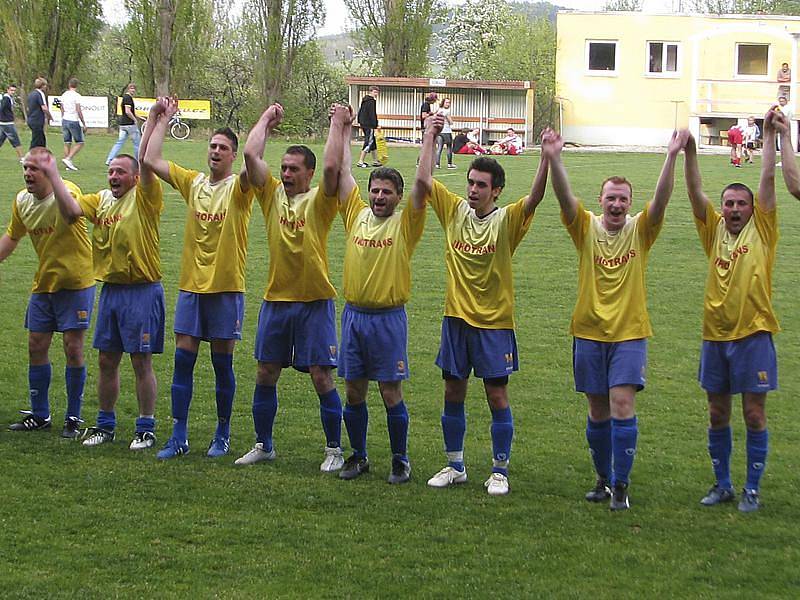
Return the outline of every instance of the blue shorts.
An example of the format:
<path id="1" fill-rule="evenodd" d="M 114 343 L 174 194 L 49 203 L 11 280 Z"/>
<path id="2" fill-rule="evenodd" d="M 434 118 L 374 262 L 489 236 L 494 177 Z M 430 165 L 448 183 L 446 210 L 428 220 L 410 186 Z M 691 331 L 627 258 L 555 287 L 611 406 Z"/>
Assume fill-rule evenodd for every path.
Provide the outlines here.
<path id="1" fill-rule="evenodd" d="M 777 358 L 771 333 L 766 332 L 758 332 L 739 340 L 722 342 L 703 340 L 698 377 L 702 388 L 708 392 L 720 394 L 736 394 L 748 392 L 763 393 L 777 389 Z"/>
<path id="2" fill-rule="evenodd" d="M 299 371 L 307 372 L 310 366 L 328 366 L 335 367 L 337 363 L 337 342 L 335 318 L 335 305 L 332 299 L 307 302 L 291 302 L 263 301 L 259 314 L 255 345 L 254 356 L 259 362 L 276 363 L 284 367 L 292 366 Z"/>
<path id="3" fill-rule="evenodd" d="M 174 325 L 173 329 L 176 334 L 182 334 L 208 341 L 215 340 L 240 340 L 245 303 L 243 292 L 225 292 L 201 294 L 192 292 L 179 291 L 175 309 Z"/>
<path id="4" fill-rule="evenodd" d="M 476 377 L 484 379 L 502 378 L 519 369 L 518 362 L 516 341 L 513 329 L 492 329 L 478 328 L 470 325 L 460 318 L 445 316 L 442 323 L 441 343 L 436 363 L 443 371 L 459 379 L 467 379 L 473 369 Z"/>
<path id="5" fill-rule="evenodd" d="M 74 121 L 62 120 L 62 125 L 63 141 L 66 143 L 84 143 L 84 138 L 83 131 L 79 121 Z"/>
<path id="6" fill-rule="evenodd" d="M 376 381 L 397 381 L 408 379 L 407 334 L 408 329 L 406 312 L 404 306 L 377 310 L 361 308 L 346 304 L 341 318 L 341 342 L 338 374 L 346 380 L 365 379 Z"/>
<path id="7" fill-rule="evenodd" d="M 606 395 L 612 387 L 624 385 L 633 385 L 639 391 L 644 388 L 646 380 L 647 352 L 647 339 L 639 339 L 616 342 L 603 342 L 574 337 L 573 342 L 573 368 L 576 391 L 589 394 Z"/>
<path id="8" fill-rule="evenodd" d="M 164 291 L 160 282 L 135 284 L 117 284 L 105 283 L 102 288 L 99 300 L 93 346 L 100 351 L 111 352 L 142 353 L 162 353 L 164 345 L 165 312 L 164 307 Z"/>
<path id="9" fill-rule="evenodd" d="M 94 304 L 95 286 L 79 290 L 62 290 L 51 293 L 33 293 L 30 298 L 25 317 L 25 326 L 29 331 L 45 333 L 72 330 L 88 329 Z"/>
<path id="10" fill-rule="evenodd" d="M 1 148 L 7 138 L 12 147 L 16 148 L 20 146 L 20 140 L 16 128 L 14 124 L 0 124 L 0 146 Z"/>

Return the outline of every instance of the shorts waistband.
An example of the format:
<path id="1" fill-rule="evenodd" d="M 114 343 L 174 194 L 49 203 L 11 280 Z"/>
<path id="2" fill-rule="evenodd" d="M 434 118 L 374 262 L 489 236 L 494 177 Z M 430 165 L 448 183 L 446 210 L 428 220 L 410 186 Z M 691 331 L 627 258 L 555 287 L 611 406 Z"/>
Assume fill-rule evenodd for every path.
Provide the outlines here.
<path id="1" fill-rule="evenodd" d="M 383 308 L 370 308 L 357 306 L 349 303 L 345 303 L 345 308 L 357 312 L 369 314 L 390 314 L 396 312 L 401 312 L 405 311 L 405 305 Z"/>

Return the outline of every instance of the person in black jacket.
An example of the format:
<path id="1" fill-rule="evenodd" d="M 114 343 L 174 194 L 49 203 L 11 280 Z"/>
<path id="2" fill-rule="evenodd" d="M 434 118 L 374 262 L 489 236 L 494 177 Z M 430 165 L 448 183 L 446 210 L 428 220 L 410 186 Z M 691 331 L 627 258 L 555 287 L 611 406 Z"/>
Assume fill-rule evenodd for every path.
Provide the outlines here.
<path id="1" fill-rule="evenodd" d="M 39 147 L 46 147 L 45 126 L 52 118 L 48 107 L 46 93 L 48 86 L 48 81 L 42 77 L 37 77 L 34 84 L 35 89 L 29 94 L 27 100 L 28 106 L 27 123 L 32 133 L 30 148 Z"/>
<path id="2" fill-rule="evenodd" d="M 368 168 L 369 166 L 365 161 L 366 154 L 371 151 L 373 160 L 372 166 L 377 167 L 382 166 L 377 157 L 375 134 L 375 130 L 379 128 L 376 107 L 376 99 L 379 93 L 379 88 L 376 86 L 370 86 L 368 93 L 362 99 L 357 117 L 358 122 L 364 133 L 364 144 L 356 166 L 362 168 Z"/>
<path id="3" fill-rule="evenodd" d="M 14 97 L 18 88 L 13 84 L 9 84 L 5 93 L 0 96 L 0 148 L 7 139 L 17 154 L 19 162 L 23 164 L 23 153 L 14 120 Z"/>

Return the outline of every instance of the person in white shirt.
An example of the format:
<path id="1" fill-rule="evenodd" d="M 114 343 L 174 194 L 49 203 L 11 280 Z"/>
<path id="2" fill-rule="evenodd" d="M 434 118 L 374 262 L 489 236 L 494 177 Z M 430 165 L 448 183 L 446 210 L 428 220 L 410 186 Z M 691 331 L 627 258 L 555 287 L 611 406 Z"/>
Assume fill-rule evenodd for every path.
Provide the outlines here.
<path id="1" fill-rule="evenodd" d="M 757 141 L 760 136 L 760 131 L 758 125 L 756 124 L 753 116 L 749 116 L 747 125 L 744 129 L 743 134 L 744 139 L 743 144 L 743 153 L 745 161 L 752 164 L 753 160 L 752 159 L 754 150 L 755 150 Z"/>
<path id="2" fill-rule="evenodd" d="M 82 148 L 84 143 L 84 134 L 86 130 L 86 125 L 81 106 L 82 96 L 76 91 L 80 80 L 73 78 L 68 81 L 68 89 L 60 96 L 60 107 L 62 114 L 62 128 L 64 144 L 64 157 L 62 161 L 68 170 L 78 171 L 72 160 Z"/>

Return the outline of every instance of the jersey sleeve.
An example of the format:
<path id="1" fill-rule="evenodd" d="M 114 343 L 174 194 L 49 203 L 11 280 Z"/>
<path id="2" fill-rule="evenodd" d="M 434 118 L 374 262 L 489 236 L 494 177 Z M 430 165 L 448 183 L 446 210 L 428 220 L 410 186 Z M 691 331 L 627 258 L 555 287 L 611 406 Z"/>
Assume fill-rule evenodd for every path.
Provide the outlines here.
<path id="1" fill-rule="evenodd" d="M 12 239 L 18 241 L 27 234 L 27 228 L 24 224 L 19 213 L 17 199 L 15 198 L 12 207 L 12 217 L 6 233 Z"/>
<path id="2" fill-rule="evenodd" d="M 649 249 L 655 242 L 660 232 L 663 225 L 664 219 L 662 218 L 660 222 L 654 225 L 649 218 L 649 211 L 651 204 L 649 201 L 644 207 L 639 218 L 638 227 L 638 234 L 643 247 Z"/>
<path id="3" fill-rule="evenodd" d="M 169 160 L 169 170 L 172 187 L 179 191 L 184 200 L 188 203 L 190 199 L 191 186 L 196 177 L 200 174 L 198 171 L 183 168 Z"/>
<path id="4" fill-rule="evenodd" d="M 767 211 L 762 210 L 757 201 L 754 204 L 754 212 L 753 216 L 756 228 L 763 242 L 773 251 L 776 249 L 779 236 L 777 213 L 777 208 Z"/>
<path id="5" fill-rule="evenodd" d="M 531 226 L 533 220 L 534 212 L 526 215 L 525 206 L 527 195 L 516 202 L 506 207 L 507 217 L 507 223 L 511 252 L 513 253 Z"/>
<path id="6" fill-rule="evenodd" d="M 268 175 L 266 183 L 263 187 L 255 188 L 255 197 L 261 208 L 264 215 L 268 214 L 274 199 L 276 189 L 280 185 L 281 181 L 269 175 Z"/>
<path id="7" fill-rule="evenodd" d="M 456 195 L 451 192 L 442 184 L 438 180 L 433 179 L 431 191 L 427 199 L 431 205 L 439 220 L 444 228 L 451 221 L 461 199 Z"/>
<path id="8" fill-rule="evenodd" d="M 714 240 L 716 233 L 717 226 L 722 216 L 715 211 L 712 204 L 709 201 L 706 205 L 706 212 L 705 223 L 695 216 L 695 225 L 703 248 L 707 256 L 710 256 L 714 246 Z"/>
<path id="9" fill-rule="evenodd" d="M 414 250 L 422 236 L 426 218 L 426 210 L 424 207 L 420 208 L 415 208 L 411 202 L 404 209 L 402 213 L 401 222 L 402 229 L 410 255 Z"/>
<path id="10" fill-rule="evenodd" d="M 563 211 L 561 213 L 561 219 L 574 243 L 577 249 L 581 247 L 591 221 L 592 214 L 584 208 L 583 204 L 579 202 L 577 208 L 575 217 L 571 223 L 567 221 Z"/>
<path id="11" fill-rule="evenodd" d="M 164 208 L 163 197 L 163 192 L 160 180 L 153 176 L 151 184 L 146 184 L 141 181 L 137 186 L 136 195 L 137 205 L 155 214 L 161 214 Z"/>
<path id="12" fill-rule="evenodd" d="M 97 216 L 97 211 L 101 198 L 99 193 L 93 194 L 82 194 L 78 201 L 85 216 L 89 221 L 95 223 Z"/>
<path id="13" fill-rule="evenodd" d="M 249 186 L 247 192 L 242 187 L 242 175 L 237 173 L 235 183 L 233 189 L 233 196 L 232 200 L 239 206 L 248 209 L 252 203 L 254 196 L 254 190 L 252 186 Z"/>
<path id="14" fill-rule="evenodd" d="M 331 196 L 325 194 L 323 186 L 319 184 L 314 200 L 313 210 L 318 216 L 322 223 L 329 224 L 334 220 L 339 208 L 338 192 Z"/>
<path id="15" fill-rule="evenodd" d="M 359 214 L 367 204 L 361 199 L 359 186 L 355 185 L 346 201 L 340 205 L 339 210 L 346 231 L 350 231 L 356 220 Z"/>

